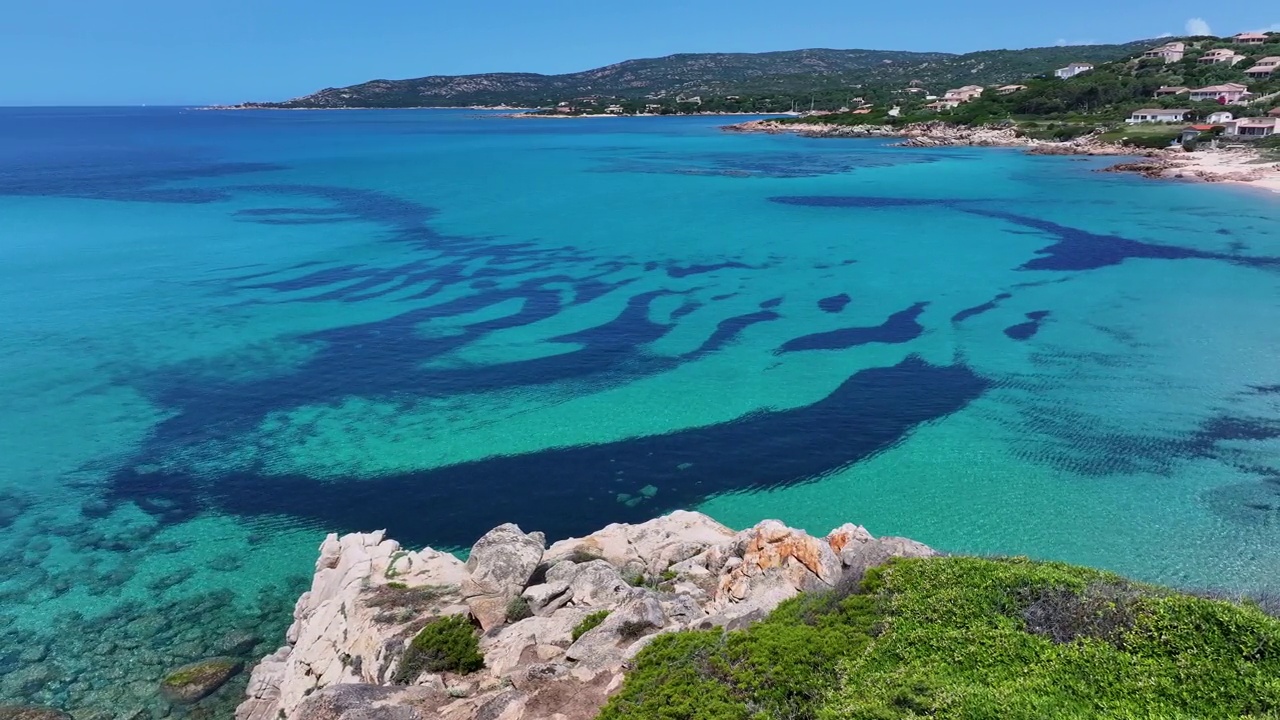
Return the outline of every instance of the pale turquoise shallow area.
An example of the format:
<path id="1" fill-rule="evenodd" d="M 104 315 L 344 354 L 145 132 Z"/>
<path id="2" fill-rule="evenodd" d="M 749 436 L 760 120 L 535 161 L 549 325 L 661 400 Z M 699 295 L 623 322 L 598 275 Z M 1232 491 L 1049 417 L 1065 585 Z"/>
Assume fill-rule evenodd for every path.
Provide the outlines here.
<path id="1" fill-rule="evenodd" d="M 1161 584 L 1275 592 L 1280 566 L 1280 201 L 1247 188 L 1164 183 L 1095 172 L 1105 161 L 1026 156 L 1010 149 L 897 149 L 880 142 L 721 134 L 716 118 L 521 121 L 465 111 L 303 113 L 206 112 L 171 110 L 0 111 L 0 389 L 0 502 L 0 637 L 6 648 L 44 647 L 43 654 L 0 650 L 0 699 L 51 703 L 74 710 L 182 715 L 153 696 L 162 669 L 236 645 L 246 660 L 276 647 L 323 533 L 385 527 L 408 543 L 460 549 L 501 518 L 557 536 L 691 506 L 739 528 L 771 516 L 818 533 L 847 520 L 954 552 L 1020 554 L 1091 564 Z M 100 623 L 110 637 L 69 637 L 51 630 L 70 622 Z M 219 709 L 234 703 L 234 686 L 212 700 Z"/>

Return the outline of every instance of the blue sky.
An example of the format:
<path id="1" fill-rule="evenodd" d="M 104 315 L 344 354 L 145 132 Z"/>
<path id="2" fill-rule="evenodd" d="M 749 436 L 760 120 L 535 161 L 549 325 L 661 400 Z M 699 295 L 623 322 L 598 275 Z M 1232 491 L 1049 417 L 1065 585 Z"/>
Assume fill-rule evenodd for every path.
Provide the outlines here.
<path id="1" fill-rule="evenodd" d="M 7 3 L 0 29 L 0 105 L 188 104 L 280 99 L 371 79 L 500 71 L 569 72 L 634 58 L 682 52 L 778 50 L 817 47 L 953 51 L 1121 41 L 1183 32 L 1194 19 L 1220 34 L 1280 27 L 1280 8 L 1273 3 L 1241 3 L 1218 7 L 1195 0 L 1092 0 L 1045 5 L 1043 12 L 994 0 L 917 0 L 913 3 L 878 3 L 832 0 L 780 3 L 775 0 L 646 0 L 638 3 L 613 0 L 192 0 L 39 0 Z"/>

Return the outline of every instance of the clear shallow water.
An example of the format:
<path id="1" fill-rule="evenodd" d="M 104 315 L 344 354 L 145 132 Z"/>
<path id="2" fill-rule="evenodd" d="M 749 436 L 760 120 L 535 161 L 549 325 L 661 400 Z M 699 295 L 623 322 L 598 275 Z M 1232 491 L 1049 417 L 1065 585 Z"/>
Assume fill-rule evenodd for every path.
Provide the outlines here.
<path id="1" fill-rule="evenodd" d="M 1245 189 L 1160 183 L 1092 172 L 1104 163 L 982 149 L 900 150 L 879 142 L 722 135 L 714 118 L 523 122 L 464 112 L 219 113 L 164 110 L 0 110 L 0 457 L 0 641 L 0 701 L 48 701 L 88 717 L 191 715 L 155 700 L 155 682 L 166 667 L 224 651 L 255 657 L 277 645 L 324 532 L 386 528 L 404 543 L 459 549 L 501 521 L 563 537 L 688 506 L 740 527 L 770 516 L 819 532 L 848 520 L 959 552 L 1023 554 L 1102 566 L 1157 583 L 1242 590 L 1277 589 L 1280 555 L 1280 202 Z M 230 686 L 199 712 L 225 715 L 239 688 Z"/>

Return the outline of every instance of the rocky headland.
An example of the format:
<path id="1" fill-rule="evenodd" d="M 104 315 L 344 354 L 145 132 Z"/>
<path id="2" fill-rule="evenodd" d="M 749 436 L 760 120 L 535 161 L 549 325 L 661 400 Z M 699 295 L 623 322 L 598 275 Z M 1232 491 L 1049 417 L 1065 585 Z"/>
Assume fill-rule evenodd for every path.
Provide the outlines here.
<path id="1" fill-rule="evenodd" d="M 738 533 L 699 513 L 680 511 L 641 524 L 609 526 L 586 537 L 559 541 L 547 547 L 544 536 L 509 524 L 491 530 L 475 543 L 466 561 L 436 550 L 408 551 L 380 532 L 328 537 L 322 544 L 311 589 L 299 598 L 285 644 L 253 668 L 245 701 L 237 709 L 236 720 L 574 720 L 592 718 L 619 688 L 634 657 L 658 635 L 686 629 L 741 628 L 765 617 L 780 603 L 800 593 L 834 588 L 895 556 L 935 556 L 930 548 L 905 538 L 874 538 L 862 527 L 846 524 L 819 538 L 770 519 Z M 475 625 L 484 667 L 470 672 L 432 671 L 413 647 L 425 627 L 453 616 Z"/>
<path id="2" fill-rule="evenodd" d="M 899 145 L 913 147 L 972 146 L 995 147 L 1025 147 L 1035 145 L 1038 141 L 1020 137 L 1012 127 L 979 126 L 962 126 L 944 122 L 914 123 L 900 126 L 880 125 L 844 125 L 816 122 L 795 123 L 779 121 L 775 119 L 763 119 L 726 126 L 723 131 L 738 133 L 793 133 L 804 137 L 827 138 L 901 138 Z"/>

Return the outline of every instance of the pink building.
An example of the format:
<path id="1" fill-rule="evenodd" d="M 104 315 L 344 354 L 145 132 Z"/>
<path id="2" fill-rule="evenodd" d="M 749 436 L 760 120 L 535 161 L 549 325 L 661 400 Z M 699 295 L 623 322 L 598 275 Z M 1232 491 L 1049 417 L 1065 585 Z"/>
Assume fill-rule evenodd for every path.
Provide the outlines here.
<path id="1" fill-rule="evenodd" d="M 1209 64 L 1228 63 L 1233 66 L 1245 60 L 1245 56 L 1241 55 L 1230 49 L 1216 49 L 1208 52 L 1197 61 L 1199 64 Z"/>
<path id="2" fill-rule="evenodd" d="M 1219 85 L 1208 86 L 1191 90 L 1189 98 L 1193 101 L 1215 101 L 1225 104 L 1236 104 L 1246 97 L 1251 95 L 1247 86 L 1237 83 L 1228 83 Z"/>
<path id="3" fill-rule="evenodd" d="M 1280 66 L 1280 56 L 1271 56 L 1259 59 L 1255 65 L 1245 70 L 1245 74 L 1252 78 L 1265 79 L 1271 76 Z"/>
<path id="4" fill-rule="evenodd" d="M 1245 44 L 1250 45 L 1263 44 L 1268 41 L 1268 37 L 1267 33 L 1250 32 L 1240 33 L 1232 38 L 1238 44 Z"/>
<path id="5" fill-rule="evenodd" d="M 1185 54 L 1186 46 L 1184 42 L 1171 42 L 1159 47 L 1153 48 L 1143 54 L 1143 59 L 1162 59 L 1165 64 L 1173 63 L 1182 60 Z"/>

